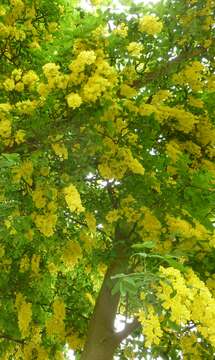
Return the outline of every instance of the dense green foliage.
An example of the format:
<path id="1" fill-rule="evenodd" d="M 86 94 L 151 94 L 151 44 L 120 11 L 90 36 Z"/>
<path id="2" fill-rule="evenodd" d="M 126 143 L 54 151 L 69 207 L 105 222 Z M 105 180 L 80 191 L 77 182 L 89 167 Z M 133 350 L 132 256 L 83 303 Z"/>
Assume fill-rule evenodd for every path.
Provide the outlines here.
<path id="1" fill-rule="evenodd" d="M 214 321 L 215 317 L 215 252 L 214 211 L 215 139 L 214 116 L 215 93 L 213 24 L 214 0 L 182 0 L 164 1 L 152 6 L 125 1 L 122 10 L 113 8 L 112 2 L 92 1 L 92 9 L 88 12 L 72 1 L 60 0 L 2 0 L 0 7 L 0 196 L 0 359 L 65 359 L 67 345 L 74 350 L 77 360 L 81 358 L 85 343 L 85 359 L 102 360 L 100 355 L 92 355 L 90 342 L 96 343 L 100 331 L 104 344 L 110 333 L 114 340 L 113 350 L 122 359 L 145 359 L 149 354 L 167 359 L 192 359 L 213 359 L 215 349 Z M 117 313 L 134 320 L 116 338 L 111 321 L 115 319 Z M 107 307 L 101 305 L 103 293 L 102 282 L 111 292 Z M 96 326 L 99 315 L 101 329 Z M 119 344 L 131 334 L 124 345 Z"/>

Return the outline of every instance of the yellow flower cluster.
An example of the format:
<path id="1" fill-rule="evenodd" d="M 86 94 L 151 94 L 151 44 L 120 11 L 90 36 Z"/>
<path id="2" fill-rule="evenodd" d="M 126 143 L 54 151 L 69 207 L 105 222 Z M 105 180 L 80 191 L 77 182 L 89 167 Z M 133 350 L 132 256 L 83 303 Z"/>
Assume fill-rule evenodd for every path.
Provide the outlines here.
<path id="1" fill-rule="evenodd" d="M 26 133 L 25 131 L 20 129 L 20 130 L 17 131 L 15 135 L 15 141 L 18 145 L 24 142 L 25 140 Z"/>
<path id="2" fill-rule="evenodd" d="M 143 18 L 139 19 L 139 31 L 144 32 L 145 32 L 150 35 L 155 35 L 161 32 L 163 25 L 161 21 L 155 16 L 151 15 L 145 15 Z"/>
<path id="3" fill-rule="evenodd" d="M 27 255 L 25 255 L 21 258 L 19 271 L 21 272 L 25 272 L 28 271 L 30 264 L 30 263 L 29 259 Z"/>
<path id="4" fill-rule="evenodd" d="M 68 158 L 68 151 L 66 147 L 63 143 L 57 142 L 58 143 L 54 143 L 51 145 L 53 150 L 54 151 L 56 155 L 60 157 L 60 159 L 65 160 L 69 159 Z"/>
<path id="5" fill-rule="evenodd" d="M 170 106 L 163 105 L 161 102 L 153 101 L 153 104 L 144 104 L 139 107 L 139 114 L 142 116 L 148 116 L 155 113 L 155 117 L 158 122 L 162 124 L 166 121 L 171 122 L 171 125 L 175 127 L 176 129 L 181 131 L 185 133 L 190 133 L 193 129 L 195 124 L 197 124 L 199 120 L 196 116 L 180 107 L 175 107 L 171 108 Z M 155 96 L 155 101 L 156 99 L 156 94 Z M 158 96 L 159 98 L 159 93 Z"/>
<path id="6" fill-rule="evenodd" d="M 84 343 L 84 339 L 79 338 L 77 335 L 78 334 L 72 333 L 71 335 L 67 336 L 67 343 L 68 343 L 70 348 L 74 350 L 79 350 L 83 348 Z"/>
<path id="7" fill-rule="evenodd" d="M 48 63 L 43 66 L 43 72 L 46 78 L 48 79 L 53 77 L 57 77 L 55 76 L 59 75 L 59 69 L 60 67 L 54 63 Z"/>
<path id="8" fill-rule="evenodd" d="M 187 281 L 187 285 L 190 289 L 194 300 L 194 304 L 191 308 L 191 312 L 192 320 L 197 323 L 200 322 L 197 326 L 198 331 L 211 343 L 214 348 L 215 346 L 215 334 L 214 330 L 215 308 L 215 300 L 206 285 L 197 276 L 191 269 L 186 277 Z"/>
<path id="9" fill-rule="evenodd" d="M 193 298 L 186 284 L 186 282 L 179 270 L 171 267 L 167 268 L 163 268 L 161 265 L 160 270 L 160 274 L 165 280 L 160 281 L 160 286 L 158 296 L 162 303 L 163 309 L 170 310 L 171 314 L 171 320 L 175 322 L 180 325 L 180 324 L 185 323 L 191 319 L 191 314 L 190 310 L 191 306 L 191 302 Z M 176 293 L 173 298 L 172 294 L 175 289 Z M 166 280 L 167 279 L 171 282 L 169 284 Z"/>
<path id="10" fill-rule="evenodd" d="M 0 119 L 0 136 L 4 139 L 9 139 L 11 135 L 12 128 L 11 125 L 11 121 L 8 119 L 4 119 L 3 117 L 1 121 Z"/>
<path id="11" fill-rule="evenodd" d="M 186 239 L 186 238 L 190 238 L 194 237 L 198 239 L 199 240 L 207 240 L 209 235 L 207 229 L 201 224 L 196 221 L 194 227 L 188 222 L 185 220 L 180 218 L 176 218 L 169 215 L 167 215 L 166 218 L 167 223 L 169 231 L 172 234 L 178 235 Z"/>
<path id="12" fill-rule="evenodd" d="M 19 292 L 16 296 L 16 301 L 15 305 L 17 309 L 18 313 L 18 325 L 22 336 L 25 337 L 29 335 L 30 325 L 30 324 L 32 317 L 32 304 L 27 302 L 26 301 L 24 296 L 20 293 Z"/>
<path id="13" fill-rule="evenodd" d="M 32 70 L 27 71 L 24 75 L 23 72 L 21 69 L 14 69 L 11 75 L 11 78 L 7 78 L 4 82 L 3 84 L 6 91 L 11 91 L 15 90 L 19 92 L 22 92 L 24 89 L 25 84 L 29 89 L 33 89 L 33 87 L 38 79 L 38 77 L 36 73 Z"/>
<path id="14" fill-rule="evenodd" d="M 183 70 L 179 73 L 173 75 L 173 80 L 175 84 L 183 85 L 187 85 L 191 87 L 193 91 L 197 91 L 201 90 L 203 85 L 202 78 L 202 74 L 204 70 L 204 66 L 199 62 L 198 61 L 194 61 L 189 65 L 186 66 L 184 70 Z"/>
<path id="15" fill-rule="evenodd" d="M 126 38 L 128 34 L 128 28 L 126 24 L 125 23 L 121 23 L 118 27 L 113 30 L 113 34 L 114 34 L 123 38 Z"/>
<path id="16" fill-rule="evenodd" d="M 106 219 L 108 223 L 112 223 L 117 221 L 119 219 L 120 215 L 119 210 L 115 209 L 110 211 L 109 211 L 106 216 Z"/>
<path id="17" fill-rule="evenodd" d="M 70 94 L 66 96 L 67 102 L 69 107 L 73 108 L 74 109 L 78 107 L 82 104 L 82 99 L 79 94 L 75 93 L 70 93 Z"/>
<path id="18" fill-rule="evenodd" d="M 8 79 L 5 80 L 3 84 L 6 91 L 10 91 L 14 90 L 15 86 L 15 83 L 13 79 L 8 78 Z"/>
<path id="19" fill-rule="evenodd" d="M 51 90 L 57 88 L 61 89 L 65 89 L 67 86 L 69 78 L 69 76 L 64 74 L 60 73 L 60 66 L 55 64 L 56 63 L 48 63 L 43 66 L 43 72 L 48 82 L 48 84 L 40 83 L 38 87 L 38 91 L 40 95 L 45 97 L 49 92 Z"/>
<path id="20" fill-rule="evenodd" d="M 96 58 L 96 55 L 94 51 L 92 50 L 82 50 L 78 55 L 76 59 L 72 61 L 72 62 L 69 66 L 69 68 L 72 72 L 77 73 L 84 71 L 86 65 L 91 65 L 95 62 Z"/>
<path id="21" fill-rule="evenodd" d="M 202 355 L 200 349 L 201 347 L 198 341 L 196 334 L 190 334 L 188 335 L 184 335 L 180 340 L 180 344 L 183 354 L 183 359 L 188 360 L 192 358 L 196 360 L 202 360 Z"/>
<path id="22" fill-rule="evenodd" d="M 121 179 L 124 175 L 127 170 L 131 171 L 135 174 L 144 175 L 145 170 L 141 163 L 136 159 L 133 156 L 129 148 L 123 147 L 125 148 L 118 148 L 118 149 L 113 147 L 113 152 L 111 151 L 109 155 L 111 156 L 109 157 L 103 157 L 103 161 L 98 167 L 100 173 L 102 177 L 111 179 L 115 178 L 117 179 Z"/>
<path id="23" fill-rule="evenodd" d="M 153 344 L 158 345 L 160 342 L 161 338 L 163 334 L 162 330 L 160 326 L 160 322 L 159 319 L 152 306 L 150 306 L 147 312 L 141 311 L 136 315 L 138 315 L 138 319 L 140 322 L 143 328 L 143 335 L 146 336 L 145 347 L 149 347 Z"/>
<path id="24" fill-rule="evenodd" d="M 96 73 L 90 77 L 87 82 L 85 86 L 84 84 L 83 91 L 83 97 L 85 101 L 90 102 L 94 102 L 105 92 L 107 88 L 111 86 L 111 83 L 105 78 Z"/>
<path id="25" fill-rule="evenodd" d="M 34 275 L 38 275 L 40 267 L 40 264 L 41 256 L 36 254 L 33 254 L 31 261 L 31 269 L 34 274 Z"/>
<path id="26" fill-rule="evenodd" d="M 91 76 L 85 82 L 81 90 L 81 96 L 84 101 L 89 102 L 94 102 L 106 92 L 110 89 L 110 90 L 116 85 L 117 81 L 117 74 L 115 69 L 109 65 L 109 64 L 105 59 L 104 61 L 104 56 L 103 52 L 98 52 L 96 61 L 95 62 L 95 70 Z"/>
<path id="27" fill-rule="evenodd" d="M 166 153 L 170 158 L 173 162 L 174 164 L 177 161 L 182 154 L 180 147 L 176 141 L 174 140 L 172 140 L 166 144 Z"/>
<path id="28" fill-rule="evenodd" d="M 204 145 L 212 144 L 214 145 L 215 134 L 215 130 L 214 128 L 207 117 L 205 117 L 201 119 L 201 120 L 197 125 L 197 134 L 196 134 L 198 141 L 199 142 Z"/>
<path id="29" fill-rule="evenodd" d="M 38 77 L 36 73 L 32 70 L 30 70 L 24 74 L 22 78 L 22 82 L 26 85 L 28 86 L 32 86 L 38 79 Z"/>
<path id="30" fill-rule="evenodd" d="M 87 225 L 89 229 L 92 233 L 95 233 L 96 229 L 96 220 L 95 216 L 91 213 L 87 212 L 85 215 L 86 220 L 87 224 Z"/>
<path id="31" fill-rule="evenodd" d="M 197 108 L 202 108 L 204 107 L 204 103 L 201 99 L 193 97 L 194 96 L 190 96 L 189 99 L 189 105 L 190 105 Z"/>
<path id="32" fill-rule="evenodd" d="M 167 107 L 163 107 L 159 110 L 161 110 L 159 114 L 159 115 L 161 119 L 163 114 L 165 116 L 163 117 L 171 118 L 175 118 L 177 121 L 176 125 L 175 123 L 175 128 L 185 133 L 189 133 L 193 128 L 196 123 L 198 123 L 198 119 L 191 113 L 186 111 L 182 108 L 178 108 L 174 107 L 174 108 Z"/>
<path id="33" fill-rule="evenodd" d="M 145 207 L 143 208 L 141 208 L 141 212 L 144 214 L 144 218 L 139 220 L 138 223 L 138 231 L 141 237 L 145 240 L 154 240 L 159 239 L 161 231 L 162 226 L 160 222 L 157 218 L 151 211 L 151 210 Z"/>
<path id="34" fill-rule="evenodd" d="M 74 185 L 70 184 L 70 185 L 64 188 L 64 194 L 66 202 L 70 210 L 70 211 L 74 212 L 75 211 L 78 213 L 82 212 L 85 210 L 81 203 L 81 200 L 80 195 Z"/>
<path id="35" fill-rule="evenodd" d="M 82 256 L 82 251 L 79 244 L 76 242 L 72 240 L 71 240 L 67 242 L 62 256 L 62 260 L 66 267 L 70 270 L 73 268 Z"/>
<path id="36" fill-rule="evenodd" d="M 127 49 L 130 55 L 134 57 L 139 57 L 141 54 L 143 50 L 143 45 L 139 43 L 135 42 L 131 42 L 127 47 Z"/>
<path id="37" fill-rule="evenodd" d="M 38 186 L 32 193 L 32 198 L 34 202 L 36 207 L 39 209 L 43 208 L 44 207 L 45 207 L 47 201 L 46 198 L 44 190 L 40 187 Z"/>
<path id="38" fill-rule="evenodd" d="M 197 329 L 203 337 L 209 341 L 213 347 L 215 344 L 214 322 L 215 314 L 215 300 L 206 285 L 198 277 L 190 268 L 183 276 L 177 269 L 171 267 L 167 268 L 160 267 L 160 272 L 161 278 L 157 296 L 162 302 L 162 307 L 170 312 L 170 319 L 180 325 L 192 320 L 196 325 Z"/>
<path id="39" fill-rule="evenodd" d="M 153 105 L 157 105 L 162 103 L 168 99 L 172 95 L 170 91 L 168 90 L 159 90 L 153 97 L 151 103 Z"/>
<path id="40" fill-rule="evenodd" d="M 53 314 L 51 318 L 46 321 L 46 331 L 48 336 L 54 336 L 61 340 L 63 340 L 65 336 L 65 328 L 64 321 L 66 313 L 65 308 L 65 306 L 63 300 L 59 298 L 55 299 L 52 306 L 53 310 Z"/>
<path id="41" fill-rule="evenodd" d="M 131 98 L 137 95 L 137 92 L 135 88 L 125 83 L 123 83 L 120 88 L 120 93 L 123 97 L 127 98 Z"/>
<path id="42" fill-rule="evenodd" d="M 30 160 L 25 160 L 27 161 L 23 161 L 21 165 L 19 167 L 15 167 L 13 170 L 14 174 L 14 181 L 17 182 L 21 182 L 19 181 L 23 178 L 26 183 L 31 186 L 32 184 L 33 165 Z"/>
<path id="43" fill-rule="evenodd" d="M 57 215 L 53 213 L 45 213 L 44 215 L 38 214 L 33 214 L 33 219 L 37 228 L 44 236 L 49 237 L 53 235 L 54 234 L 54 230 L 57 222 Z"/>
<path id="44" fill-rule="evenodd" d="M 36 100 L 24 100 L 16 103 L 16 108 L 19 113 L 27 115 L 31 115 L 34 111 L 38 104 Z"/>

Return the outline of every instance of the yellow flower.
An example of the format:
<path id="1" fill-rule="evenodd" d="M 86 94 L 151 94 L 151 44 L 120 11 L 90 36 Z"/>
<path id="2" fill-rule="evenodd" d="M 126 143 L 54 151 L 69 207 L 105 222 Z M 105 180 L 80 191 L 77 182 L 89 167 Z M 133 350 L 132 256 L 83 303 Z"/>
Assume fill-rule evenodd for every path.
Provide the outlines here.
<path id="1" fill-rule="evenodd" d="M 68 186 L 64 188 L 64 191 L 65 199 L 70 210 L 70 211 L 74 212 L 75 211 L 78 213 L 84 211 L 84 207 L 82 206 L 81 201 L 80 195 L 77 190 L 75 186 L 71 184 L 71 185 Z"/>
<path id="2" fill-rule="evenodd" d="M 131 56 L 137 57 L 140 56 L 143 49 L 143 45 L 136 42 L 131 42 L 127 47 L 128 52 L 132 55 Z"/>
<path id="3" fill-rule="evenodd" d="M 18 323 L 20 331 L 23 337 L 24 337 L 28 336 L 29 332 L 29 328 L 32 316 L 32 304 L 30 303 L 28 303 L 24 300 L 23 299 L 18 310 Z"/>
<path id="4" fill-rule="evenodd" d="M 0 112 L 4 112 L 5 113 L 9 112 L 12 108 L 12 106 L 8 103 L 0 103 Z"/>
<path id="5" fill-rule="evenodd" d="M 141 164 L 137 159 L 133 158 L 129 159 L 128 158 L 129 162 L 128 160 L 128 166 L 131 171 L 135 174 L 137 174 L 144 175 L 145 171 L 144 167 Z"/>
<path id="6" fill-rule="evenodd" d="M 125 23 L 121 23 L 120 26 L 119 26 L 115 29 L 113 30 L 113 34 L 120 36 L 123 38 L 127 37 L 128 33 L 128 28 L 126 24 Z"/>
<path id="7" fill-rule="evenodd" d="M 16 91 L 21 92 L 24 90 L 24 86 L 23 82 L 20 81 L 16 83 L 15 88 Z"/>
<path id="8" fill-rule="evenodd" d="M 82 348 L 84 343 L 83 339 L 81 339 L 74 333 L 72 334 L 67 337 L 67 343 L 68 343 L 70 348 L 74 350 L 80 349 Z"/>
<path id="9" fill-rule="evenodd" d="M 162 337 L 163 333 L 161 329 L 159 319 L 157 315 L 155 313 L 152 307 L 150 307 L 147 316 L 144 311 L 140 311 L 138 314 L 138 318 L 140 322 L 143 327 L 143 333 L 145 337 L 146 335 L 146 339 L 145 343 L 146 347 L 150 347 L 153 344 L 158 345 L 160 342 L 160 338 Z"/>
<path id="10" fill-rule="evenodd" d="M 4 119 L 0 121 L 0 136 L 3 138 L 9 138 L 11 135 L 11 121 L 7 119 Z"/>
<path id="11" fill-rule="evenodd" d="M 20 263 L 20 272 L 24 272 L 28 270 L 30 265 L 29 259 L 27 255 L 24 255 L 21 260 Z"/>
<path id="12" fill-rule="evenodd" d="M 62 260 L 66 267 L 67 267 L 70 269 L 71 269 L 75 266 L 78 261 L 82 256 L 82 252 L 81 248 L 77 242 L 72 240 L 71 240 L 66 243 L 65 249 L 62 256 Z"/>
<path id="13" fill-rule="evenodd" d="M 31 261 L 31 268 L 32 272 L 36 275 L 39 273 L 40 263 L 40 257 L 41 259 L 40 255 L 33 254 Z"/>
<path id="14" fill-rule="evenodd" d="M 80 106 L 82 103 L 82 99 L 79 94 L 75 93 L 71 93 L 65 98 L 67 98 L 67 102 L 69 107 L 72 107 L 74 109 L 80 107 Z"/>
<path id="15" fill-rule="evenodd" d="M 25 131 L 20 129 L 20 130 L 17 131 L 15 135 L 15 141 L 18 145 L 24 142 L 25 140 L 26 133 Z"/>
<path id="16" fill-rule="evenodd" d="M 160 33 L 163 27 L 163 25 L 161 21 L 155 16 L 149 15 L 145 15 L 144 17 L 139 20 L 139 29 L 141 32 L 145 32 L 150 35 L 154 35 Z"/>
<path id="17" fill-rule="evenodd" d="M 14 171 L 15 175 L 14 176 L 14 181 L 17 182 L 18 182 L 22 179 L 20 178 L 24 178 L 26 182 L 30 185 L 32 185 L 32 181 L 33 165 L 31 161 L 29 160 L 25 160 L 27 161 L 23 161 L 23 162 L 20 166 L 20 167 L 15 168 Z"/>
<path id="18" fill-rule="evenodd" d="M 96 59 L 96 55 L 94 51 L 90 50 L 92 51 L 81 51 L 78 56 L 77 59 L 81 64 L 83 64 L 90 65 L 94 63 Z"/>
<path id="19" fill-rule="evenodd" d="M 86 218 L 87 225 L 90 231 L 94 233 L 96 230 L 96 221 L 95 216 L 91 213 L 87 212 L 85 216 Z"/>
<path id="20" fill-rule="evenodd" d="M 5 88 L 6 91 L 10 91 L 14 90 L 15 86 L 15 83 L 13 79 L 12 79 L 9 78 L 5 80 L 3 84 Z"/>
<path id="21" fill-rule="evenodd" d="M 14 69 L 12 72 L 12 77 L 14 78 L 16 82 L 20 80 L 22 76 L 22 70 L 20 69 Z"/>
<path id="22" fill-rule="evenodd" d="M 24 84 L 29 86 L 36 82 L 38 79 L 38 77 L 36 73 L 32 70 L 28 71 L 25 75 L 24 73 L 22 80 Z"/>
<path id="23" fill-rule="evenodd" d="M 120 89 L 120 93 L 123 97 L 130 98 L 131 98 L 137 95 L 137 93 L 136 89 L 126 84 L 122 84 Z"/>
<path id="24" fill-rule="evenodd" d="M 22 114 L 31 115 L 36 107 L 37 105 L 37 101 L 33 100 L 32 101 L 30 100 L 23 100 L 25 101 L 20 101 L 16 103 L 16 107 L 18 111 Z"/>
<path id="25" fill-rule="evenodd" d="M 44 215 L 37 214 L 34 218 L 34 221 L 36 226 L 42 234 L 48 237 L 52 236 L 54 234 L 54 230 L 57 220 L 57 215 L 52 213 L 47 213 Z"/>
<path id="26" fill-rule="evenodd" d="M 106 216 L 106 219 L 108 223 L 112 223 L 117 221 L 119 219 L 120 215 L 118 210 L 116 209 L 109 211 Z"/>
<path id="27" fill-rule="evenodd" d="M 56 155 L 65 160 L 68 159 L 68 151 L 64 144 L 60 143 L 55 143 L 51 145 Z"/>
<path id="28" fill-rule="evenodd" d="M 57 65 L 54 63 L 48 63 L 44 65 L 43 68 L 44 76 L 45 74 L 46 78 L 49 78 L 57 76 L 59 73 L 59 65 Z"/>
<path id="29" fill-rule="evenodd" d="M 182 154 L 182 153 L 179 146 L 176 141 L 172 140 L 170 142 L 166 144 L 166 152 L 167 154 L 173 162 L 174 164 L 177 161 Z"/>

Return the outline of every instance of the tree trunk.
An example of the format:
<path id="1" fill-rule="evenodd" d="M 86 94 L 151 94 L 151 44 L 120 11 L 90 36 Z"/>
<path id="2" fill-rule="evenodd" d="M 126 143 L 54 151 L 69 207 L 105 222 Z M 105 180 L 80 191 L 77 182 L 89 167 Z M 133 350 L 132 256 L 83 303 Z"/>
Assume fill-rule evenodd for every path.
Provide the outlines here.
<path id="1" fill-rule="evenodd" d="M 116 274 L 126 270 L 127 265 L 127 261 L 123 258 L 121 263 L 118 258 L 117 261 L 113 262 L 109 267 L 107 271 L 99 294 L 89 326 L 86 344 L 82 355 L 81 360 L 112 360 L 116 349 L 119 344 L 119 342 L 115 332 L 114 331 L 114 323 L 117 311 L 119 301 L 120 297 L 119 293 L 112 295 L 111 291 L 115 282 L 110 278 Z"/>

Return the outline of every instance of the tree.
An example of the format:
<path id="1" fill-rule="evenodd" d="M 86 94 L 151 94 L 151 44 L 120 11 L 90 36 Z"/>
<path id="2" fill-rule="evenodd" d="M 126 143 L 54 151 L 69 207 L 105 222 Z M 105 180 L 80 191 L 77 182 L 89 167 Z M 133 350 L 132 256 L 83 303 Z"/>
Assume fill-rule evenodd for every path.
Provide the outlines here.
<path id="1" fill-rule="evenodd" d="M 215 96 L 213 21 L 214 0 L 178 0 L 162 2 L 152 6 L 124 1 L 124 10 L 115 10 L 112 2 L 92 1 L 93 11 L 87 11 L 64 0 L 2 0 L 0 7 L 0 151 L 1 220 L 0 237 L 1 274 L 0 359 L 66 359 L 66 345 L 75 350 L 77 360 L 111 360 L 117 353 L 121 359 L 161 358 L 166 359 L 213 359 L 215 350 L 215 282 L 214 181 L 215 129 L 213 125 Z M 126 323 L 123 331 L 115 333 L 114 324 L 117 314 L 123 315 Z"/>

